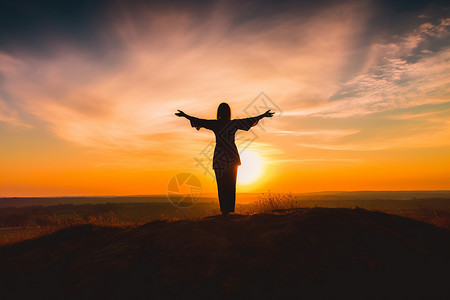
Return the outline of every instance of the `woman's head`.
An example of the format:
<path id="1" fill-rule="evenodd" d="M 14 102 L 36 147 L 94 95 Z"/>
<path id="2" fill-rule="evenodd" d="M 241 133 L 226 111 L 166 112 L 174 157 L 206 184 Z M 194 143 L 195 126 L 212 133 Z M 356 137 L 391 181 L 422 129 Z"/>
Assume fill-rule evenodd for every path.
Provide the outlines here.
<path id="1" fill-rule="evenodd" d="M 221 119 L 230 120 L 231 118 L 231 111 L 230 106 L 226 103 L 222 103 L 218 106 L 217 113 L 217 119 Z"/>

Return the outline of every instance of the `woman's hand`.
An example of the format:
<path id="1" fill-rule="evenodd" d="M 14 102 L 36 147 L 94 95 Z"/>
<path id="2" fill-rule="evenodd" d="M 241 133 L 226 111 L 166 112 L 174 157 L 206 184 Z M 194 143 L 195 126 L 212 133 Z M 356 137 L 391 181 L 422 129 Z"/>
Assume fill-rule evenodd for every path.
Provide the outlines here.
<path id="1" fill-rule="evenodd" d="M 181 117 L 186 117 L 187 116 L 183 111 L 179 110 L 178 109 L 178 113 L 175 113 L 176 116 Z"/>
<path id="2" fill-rule="evenodd" d="M 272 113 L 270 108 L 269 110 L 265 112 L 262 116 L 265 117 L 273 117 L 274 113 L 273 111 Z"/>

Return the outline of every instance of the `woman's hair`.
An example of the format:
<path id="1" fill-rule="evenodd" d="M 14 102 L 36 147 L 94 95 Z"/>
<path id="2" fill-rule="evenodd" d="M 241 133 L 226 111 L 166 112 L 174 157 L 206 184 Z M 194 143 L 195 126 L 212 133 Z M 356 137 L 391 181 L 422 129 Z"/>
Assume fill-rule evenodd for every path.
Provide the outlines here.
<path id="1" fill-rule="evenodd" d="M 230 120 L 231 118 L 231 111 L 230 106 L 226 103 L 224 102 L 219 105 L 217 111 L 217 119 L 221 119 Z"/>

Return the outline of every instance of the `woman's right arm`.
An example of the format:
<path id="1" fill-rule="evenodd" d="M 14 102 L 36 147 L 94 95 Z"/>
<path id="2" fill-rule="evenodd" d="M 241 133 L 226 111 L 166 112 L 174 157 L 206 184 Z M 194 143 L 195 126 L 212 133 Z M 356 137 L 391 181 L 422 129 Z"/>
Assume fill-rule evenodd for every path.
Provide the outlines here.
<path id="1" fill-rule="evenodd" d="M 179 112 L 174 114 L 180 117 L 184 117 L 190 121 L 192 127 L 194 127 L 198 130 L 203 127 L 204 128 L 208 129 L 213 130 L 213 126 L 216 120 L 209 120 L 197 118 L 189 115 L 180 110 L 178 110 Z"/>

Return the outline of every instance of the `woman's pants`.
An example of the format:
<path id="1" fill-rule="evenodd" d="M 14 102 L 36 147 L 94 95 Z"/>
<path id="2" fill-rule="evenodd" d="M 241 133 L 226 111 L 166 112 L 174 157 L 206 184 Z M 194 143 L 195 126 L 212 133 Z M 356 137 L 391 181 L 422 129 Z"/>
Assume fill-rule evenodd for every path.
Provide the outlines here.
<path id="1" fill-rule="evenodd" d="M 229 168 L 223 169 L 214 169 L 216 177 L 220 207 L 222 212 L 234 212 L 235 210 L 236 181 L 238 164 Z"/>

